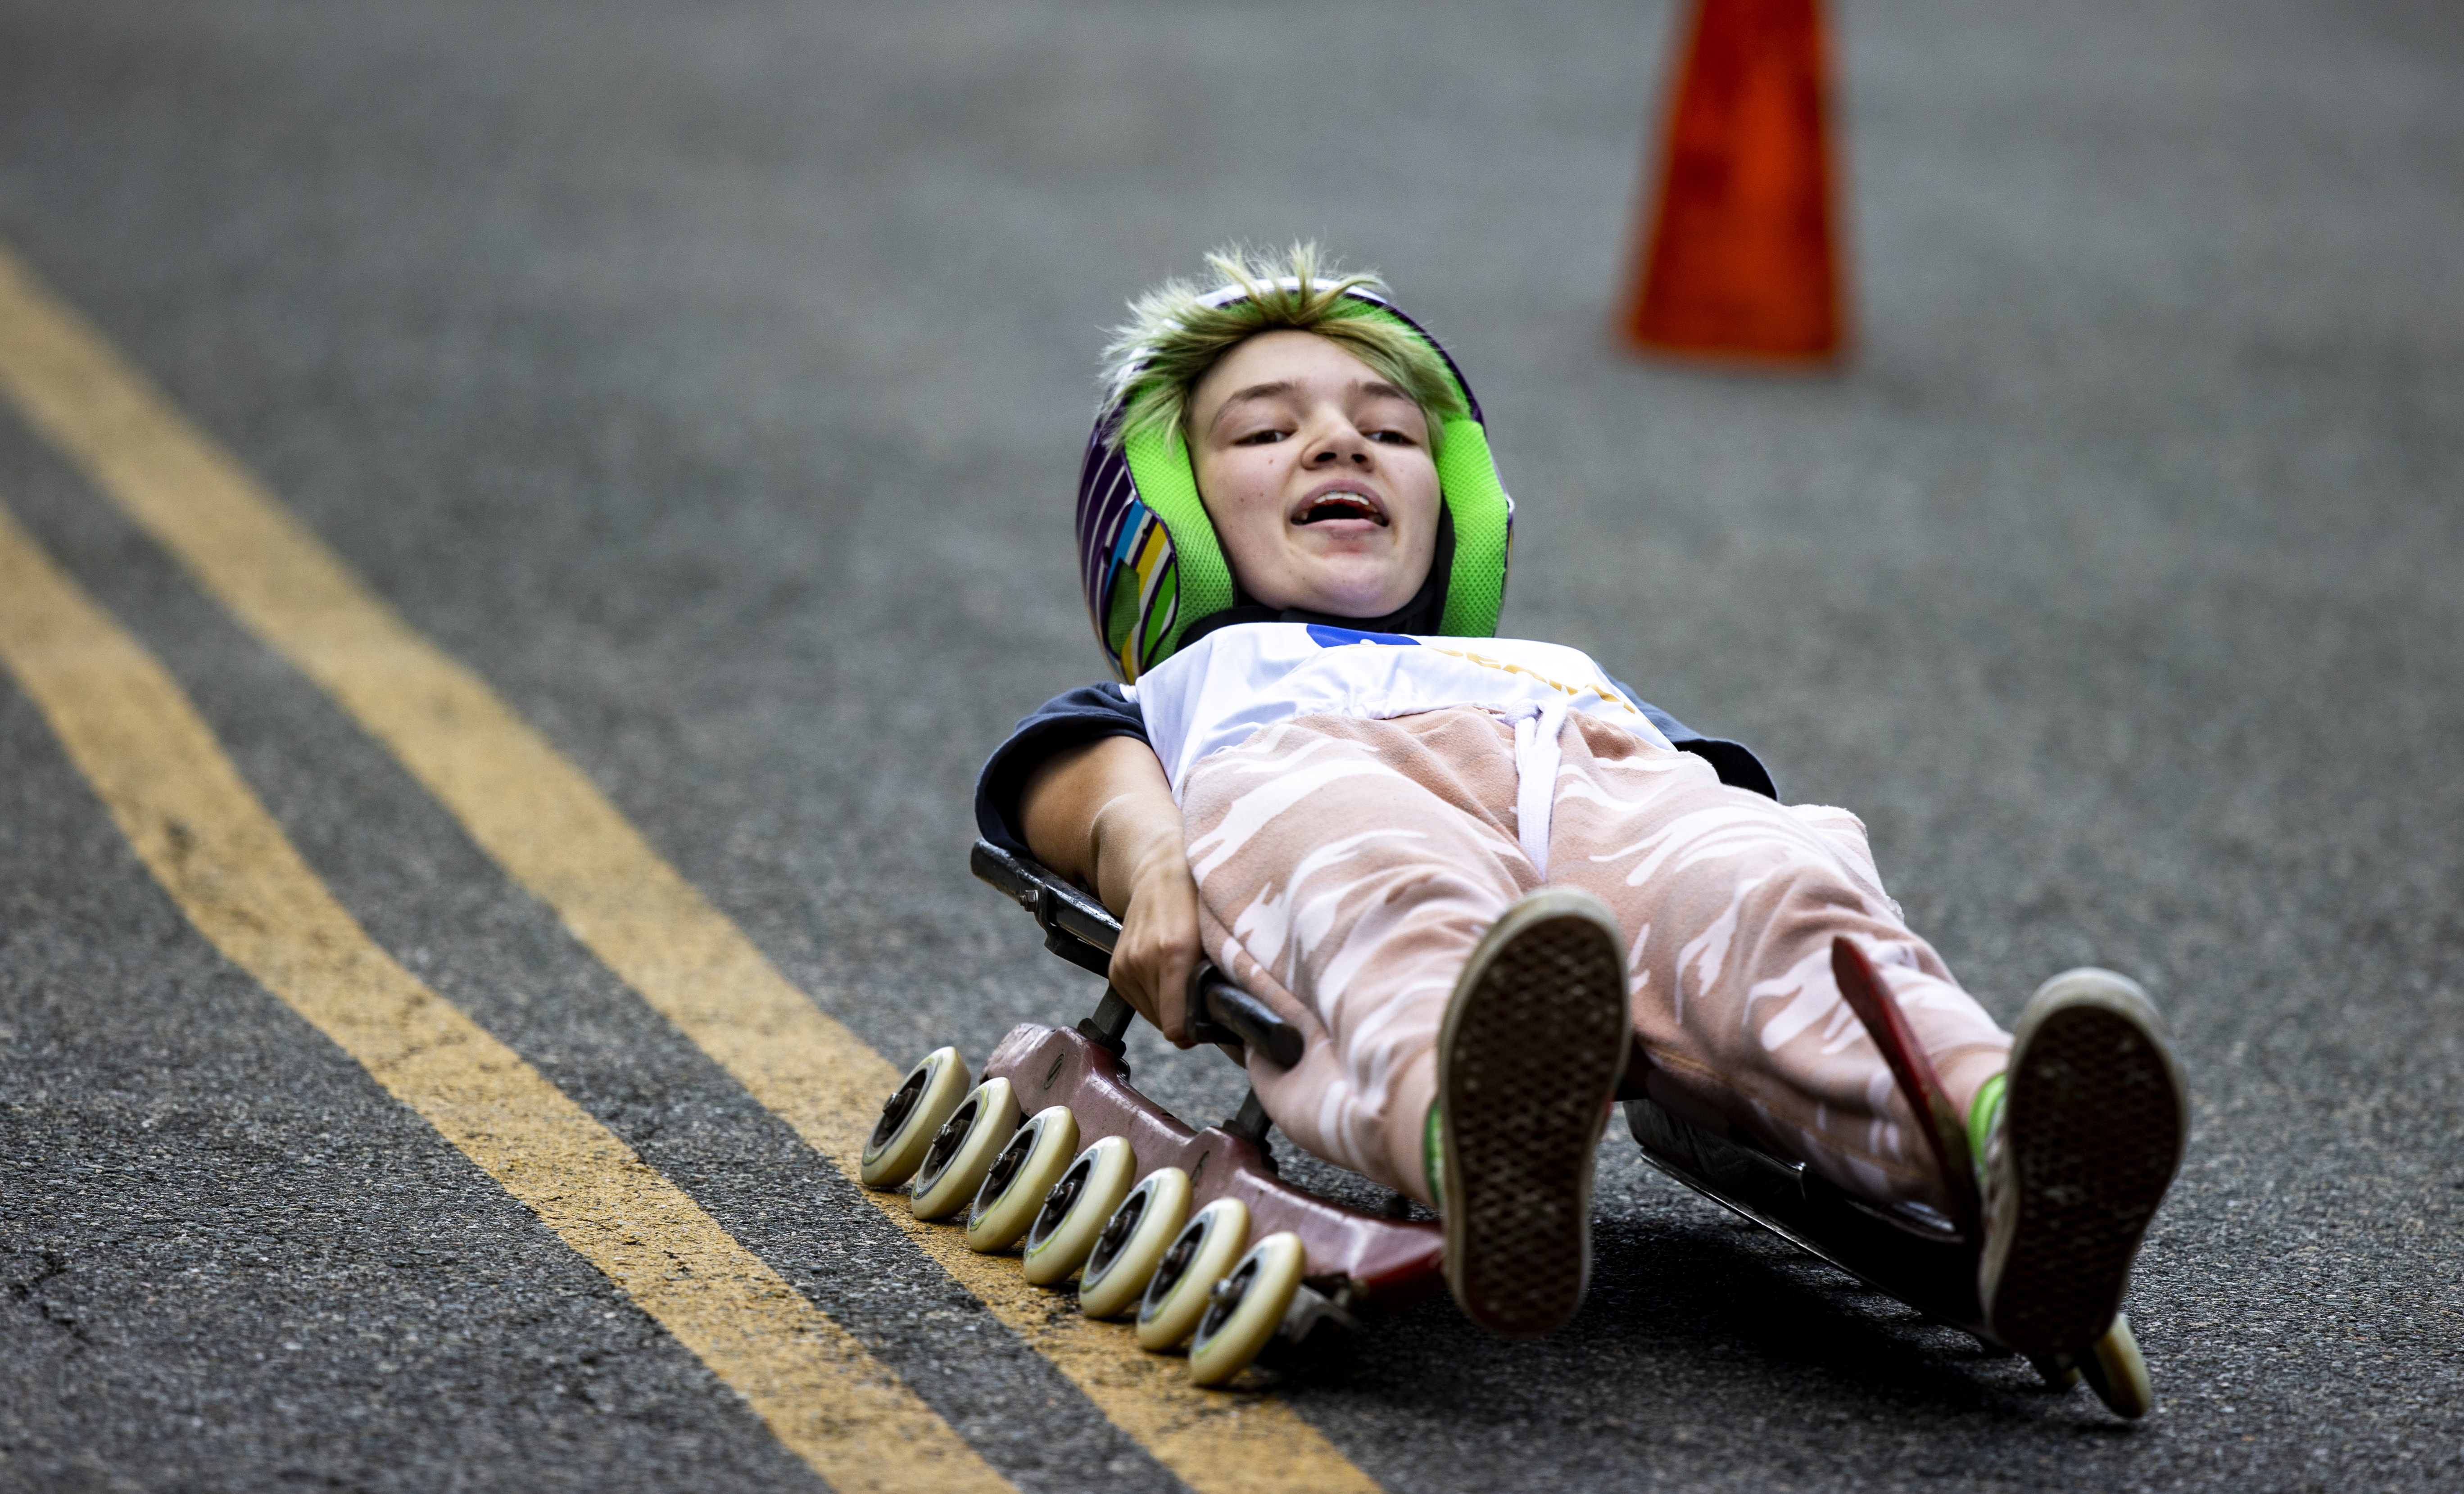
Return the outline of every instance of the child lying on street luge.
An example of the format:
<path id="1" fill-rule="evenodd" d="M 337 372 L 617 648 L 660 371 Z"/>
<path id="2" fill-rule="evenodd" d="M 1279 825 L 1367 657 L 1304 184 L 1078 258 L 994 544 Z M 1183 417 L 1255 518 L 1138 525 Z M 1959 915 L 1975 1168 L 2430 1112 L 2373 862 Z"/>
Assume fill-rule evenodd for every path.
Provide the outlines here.
<path id="1" fill-rule="evenodd" d="M 982 833 L 1088 886 L 1123 918 L 1111 982 L 1171 1039 L 1188 1042 L 1192 973 L 1206 957 L 1304 1031 L 1306 1054 L 1288 1070 L 1253 1056 L 1250 1076 L 1272 1119 L 1301 1147 L 1433 1205 L 1445 1220 L 1449 1288 L 1471 1318 L 1504 1333 L 1542 1333 L 1572 1316 L 1588 1283 L 1592 1158 L 1633 1042 L 1654 1099 L 1696 1123 L 1737 1132 L 1872 1202 L 1950 1206 L 1947 1184 L 1882 1056 L 1838 992 L 1830 951 L 1845 934 L 1878 970 L 1967 1125 L 1987 1205 L 1980 1297 L 1996 1337 L 2032 1355 L 2077 1352 L 2105 1331 L 2187 1133 L 2186 1087 L 2160 1021 L 2135 985 L 2102 971 L 2076 971 L 2046 983 L 2009 1035 L 1969 996 L 1883 890 L 1859 819 L 1838 808 L 1784 804 L 1751 752 L 1685 729 L 1570 647 L 1495 638 L 1512 510 L 1491 461 L 1478 406 L 1446 355 L 1365 276 L 1325 275 L 1305 246 L 1271 268 L 1219 254 L 1220 291 L 1171 282 L 1140 300 L 1118 337 L 1082 481 L 1077 525 L 1087 599 L 1119 682 L 1071 691 L 1029 716 L 985 766 L 978 796 Z"/>

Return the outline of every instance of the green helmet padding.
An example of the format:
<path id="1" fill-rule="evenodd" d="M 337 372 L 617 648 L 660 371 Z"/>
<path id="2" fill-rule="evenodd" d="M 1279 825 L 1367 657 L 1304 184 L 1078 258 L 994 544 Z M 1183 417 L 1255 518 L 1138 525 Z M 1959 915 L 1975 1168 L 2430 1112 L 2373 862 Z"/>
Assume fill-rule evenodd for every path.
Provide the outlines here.
<path id="1" fill-rule="evenodd" d="M 1444 421 L 1445 438 L 1437 460 L 1441 494 L 1454 522 L 1455 544 L 1441 623 L 1444 634 L 1460 636 L 1493 636 L 1499 622 L 1510 555 L 1510 501 L 1499 475 L 1481 423 L 1466 416 Z"/>
<path id="2" fill-rule="evenodd" d="M 1509 557 L 1511 505 L 1480 422 L 1466 415 L 1446 419 L 1436 463 L 1441 496 L 1454 525 L 1454 549 L 1441 626 L 1445 635 L 1493 636 L 1500 617 Z M 1187 445 L 1177 430 L 1133 436 L 1122 449 L 1140 498 L 1163 524 L 1170 538 L 1177 592 L 1174 623 L 1148 666 L 1175 653 L 1190 625 L 1234 605 L 1233 574 L 1199 495 Z M 1425 337 L 1404 319 L 1377 307 L 1373 313 Z M 1467 409 L 1473 402 L 1456 376 L 1457 394 Z"/>
<path id="3" fill-rule="evenodd" d="M 1234 587 L 1232 571 L 1199 493 L 1186 444 L 1176 430 L 1132 436 L 1123 447 L 1139 497 L 1165 526 L 1172 546 L 1172 560 L 1177 576 L 1177 607 L 1172 627 L 1150 662 L 1159 662 L 1177 649 L 1190 622 L 1233 606 Z"/>

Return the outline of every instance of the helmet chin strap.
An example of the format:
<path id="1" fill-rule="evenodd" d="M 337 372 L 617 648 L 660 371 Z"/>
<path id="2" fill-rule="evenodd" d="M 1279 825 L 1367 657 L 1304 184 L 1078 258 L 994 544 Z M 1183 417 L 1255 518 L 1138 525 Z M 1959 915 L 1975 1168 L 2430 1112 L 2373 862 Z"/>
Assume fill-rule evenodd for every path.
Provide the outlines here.
<path id="1" fill-rule="evenodd" d="M 1235 576 L 1233 605 L 1192 623 L 1181 637 L 1181 648 L 1219 628 L 1248 623 L 1276 622 L 1322 625 L 1367 632 L 1433 635 L 1441 632 L 1455 547 L 1453 517 L 1449 509 L 1441 505 L 1435 544 L 1428 573 L 1418 592 L 1402 606 L 1382 616 L 1371 618 L 1345 617 L 1300 608 L 1278 608 L 1255 602 Z"/>

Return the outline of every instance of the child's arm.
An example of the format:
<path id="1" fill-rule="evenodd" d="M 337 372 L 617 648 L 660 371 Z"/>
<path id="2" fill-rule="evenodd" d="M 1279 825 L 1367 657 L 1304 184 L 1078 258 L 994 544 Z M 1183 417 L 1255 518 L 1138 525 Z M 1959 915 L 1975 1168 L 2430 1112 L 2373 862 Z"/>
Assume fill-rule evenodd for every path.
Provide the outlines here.
<path id="1" fill-rule="evenodd" d="M 1111 982 L 1124 997 L 1177 1045 L 1188 1046 L 1189 988 L 1199 957 L 1197 891 L 1185 852 L 1182 820 L 1159 762 L 1145 741 L 1111 736 L 1058 754 L 1033 769 L 1020 797 L 1020 823 L 1029 848 L 1043 865 L 1088 887 L 1122 919 L 1122 931 L 1111 961 Z"/>

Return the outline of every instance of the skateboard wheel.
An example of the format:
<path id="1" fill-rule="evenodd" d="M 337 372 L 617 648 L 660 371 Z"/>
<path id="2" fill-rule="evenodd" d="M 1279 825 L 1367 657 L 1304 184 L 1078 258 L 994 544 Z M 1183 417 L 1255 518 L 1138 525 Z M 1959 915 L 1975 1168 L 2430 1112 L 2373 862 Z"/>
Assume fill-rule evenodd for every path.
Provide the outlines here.
<path id="1" fill-rule="evenodd" d="M 1269 1235 L 1255 1245 L 1211 1290 L 1193 1340 L 1189 1359 L 1190 1377 L 1197 1386 L 1213 1386 L 1227 1382 L 1252 1362 L 1278 1331 L 1301 1284 L 1307 1259 L 1306 1250 L 1296 1234 L 1287 1231 Z"/>
<path id="2" fill-rule="evenodd" d="M 2118 1312 L 2106 1333 L 2079 1357 L 2080 1375 L 2107 1408 L 2123 1417 L 2135 1419 L 2145 1416 L 2154 1406 L 2152 1385 L 2146 1365 L 2124 1315 Z"/>
<path id="3" fill-rule="evenodd" d="M 932 1051 L 912 1069 L 886 1102 L 861 1155 L 860 1176 L 865 1187 L 883 1190 L 895 1188 L 916 1173 L 935 1135 L 963 1101 L 968 1088 L 968 1069 L 955 1047 L 945 1046 Z"/>
<path id="4" fill-rule="evenodd" d="M 934 1136 L 915 1178 L 910 1208 L 917 1219 L 937 1219 L 957 1212 L 972 1198 L 999 1153 L 1020 1124 L 1021 1110 L 1012 1087 L 1006 1078 L 993 1078 L 975 1088 Z"/>
<path id="5" fill-rule="evenodd" d="M 979 1185 L 968 1217 L 965 1243 L 978 1252 L 989 1253 L 1005 1249 L 1028 1230 L 1045 1197 L 1056 1184 L 1077 1148 L 1078 1127 L 1067 1106 L 1054 1105 L 1035 1114 L 1008 1139 Z"/>
<path id="6" fill-rule="evenodd" d="M 1129 1142 L 1121 1136 L 1103 1137 L 1083 1151 L 1045 1197 L 1025 1238 L 1023 1275 L 1035 1285 L 1054 1285 L 1064 1281 L 1086 1262 L 1111 1217 L 1130 1192 L 1135 1179 L 1136 1158 Z"/>
<path id="7" fill-rule="evenodd" d="M 1192 1195 L 1191 1177 L 1181 1168 L 1166 1166 L 1148 1175 L 1108 1217 L 1091 1248 L 1080 1282 L 1079 1302 L 1086 1316 L 1099 1319 L 1115 1317 L 1136 1307 L 1148 1282 L 1187 1218 Z"/>
<path id="8" fill-rule="evenodd" d="M 1173 1241 L 1149 1282 L 1140 1305 L 1135 1333 L 1142 1348 L 1158 1351 L 1171 1350 L 1186 1340 L 1198 1326 L 1214 1285 L 1227 1275 L 1246 1245 L 1247 1210 L 1240 1200 L 1226 1197 L 1212 1201 L 1193 1215 Z"/>

